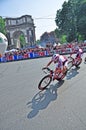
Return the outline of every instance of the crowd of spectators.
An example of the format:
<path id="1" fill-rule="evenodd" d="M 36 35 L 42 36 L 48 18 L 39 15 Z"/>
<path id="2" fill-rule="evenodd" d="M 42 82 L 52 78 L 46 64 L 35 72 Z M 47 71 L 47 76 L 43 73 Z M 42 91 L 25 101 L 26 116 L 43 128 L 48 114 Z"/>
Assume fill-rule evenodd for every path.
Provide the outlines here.
<path id="1" fill-rule="evenodd" d="M 10 50 L 6 52 L 5 53 L 2 57 L 0 54 L 0 63 L 4 62 L 15 61 L 23 60 L 28 59 L 43 57 L 50 56 L 54 53 L 64 54 L 75 53 L 75 47 L 77 43 L 70 43 L 68 44 L 64 44 L 57 46 L 59 45 L 52 46 L 54 45 L 50 45 L 49 47 L 49 45 L 45 47 L 41 47 L 41 48 L 37 46 L 38 47 L 32 48 L 18 49 L 17 49 L 14 51 Z M 79 47 L 82 48 L 82 49 L 85 53 L 86 49 L 86 43 L 78 43 Z"/>
<path id="2" fill-rule="evenodd" d="M 27 59 L 37 58 L 47 56 L 51 55 L 50 54 L 50 52 L 48 48 L 28 48 L 24 49 L 16 49 L 15 51 L 13 50 L 6 51 L 4 55 L 2 56 L 0 56 L 0 62 L 4 62 L 15 61 Z"/>

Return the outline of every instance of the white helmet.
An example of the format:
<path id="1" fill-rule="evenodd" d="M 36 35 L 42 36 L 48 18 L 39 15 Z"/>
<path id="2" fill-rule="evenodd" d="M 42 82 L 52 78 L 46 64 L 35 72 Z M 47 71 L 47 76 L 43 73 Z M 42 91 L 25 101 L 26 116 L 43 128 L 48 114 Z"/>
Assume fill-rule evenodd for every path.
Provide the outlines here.
<path id="1" fill-rule="evenodd" d="M 58 61 L 60 55 L 58 54 L 54 54 L 52 58 L 53 61 Z"/>

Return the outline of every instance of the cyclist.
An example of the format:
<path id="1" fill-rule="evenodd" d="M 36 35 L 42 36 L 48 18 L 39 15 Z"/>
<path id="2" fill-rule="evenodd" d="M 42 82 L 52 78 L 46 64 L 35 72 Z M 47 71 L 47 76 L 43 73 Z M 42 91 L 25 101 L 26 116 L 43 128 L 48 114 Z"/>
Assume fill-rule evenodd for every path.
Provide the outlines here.
<path id="1" fill-rule="evenodd" d="M 47 67 L 52 63 L 56 64 L 56 67 L 54 73 L 54 77 L 52 78 L 56 79 L 57 77 L 57 75 L 55 75 L 59 72 L 61 72 L 61 76 L 62 76 L 64 72 L 64 75 L 67 71 L 67 66 L 68 60 L 65 56 L 57 54 L 54 54 L 49 62 L 46 67 Z"/>
<path id="2" fill-rule="evenodd" d="M 76 51 L 76 58 L 75 56 L 76 59 L 80 58 L 81 60 L 81 58 L 83 54 L 83 53 L 82 49 L 78 46 L 77 45 L 75 49 Z"/>

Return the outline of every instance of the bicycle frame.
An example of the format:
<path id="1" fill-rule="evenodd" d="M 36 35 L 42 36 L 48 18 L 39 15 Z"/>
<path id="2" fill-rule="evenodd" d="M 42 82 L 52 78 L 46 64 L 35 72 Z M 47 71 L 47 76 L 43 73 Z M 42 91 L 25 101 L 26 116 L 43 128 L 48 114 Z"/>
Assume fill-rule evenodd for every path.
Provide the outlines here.
<path id="1" fill-rule="evenodd" d="M 62 80 L 65 76 L 67 74 L 63 74 L 60 78 L 59 76 L 61 73 L 61 72 L 60 70 L 57 74 L 57 78 L 55 79 L 53 78 L 54 74 L 54 71 L 49 68 L 43 68 L 43 70 L 42 68 L 43 72 L 47 75 L 43 77 L 40 81 L 38 85 L 38 87 L 41 91 L 42 90 L 46 89 L 47 85 L 48 87 L 51 82 L 52 81 L 57 80 L 58 81 Z M 49 74 L 45 71 L 46 69 L 49 73 Z"/>
<path id="2" fill-rule="evenodd" d="M 71 59 L 69 62 L 73 63 L 72 64 L 71 68 L 73 66 L 77 67 L 81 64 L 82 60 L 82 58 L 76 57 L 78 58 L 74 58 L 71 56 L 67 57 Z"/>
<path id="3" fill-rule="evenodd" d="M 44 73 L 47 74 L 44 70 L 47 70 L 49 73 L 50 77 L 54 80 L 56 79 L 53 79 L 54 74 L 55 72 L 48 67 L 49 68 L 43 68 Z M 56 80 L 61 80 L 62 78 L 60 76 L 61 72 L 62 73 L 61 69 L 58 68 L 56 74 L 57 76 Z M 64 75 L 63 73 L 62 77 Z"/>

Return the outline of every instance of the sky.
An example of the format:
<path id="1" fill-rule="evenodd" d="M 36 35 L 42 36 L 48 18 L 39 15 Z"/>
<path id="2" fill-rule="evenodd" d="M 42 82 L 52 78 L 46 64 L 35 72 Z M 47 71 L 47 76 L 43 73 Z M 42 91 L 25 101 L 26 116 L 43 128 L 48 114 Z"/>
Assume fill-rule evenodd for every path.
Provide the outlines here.
<path id="1" fill-rule="evenodd" d="M 64 1 L 69 1 L 67 0 L 0 0 L 0 16 L 5 17 L 3 18 L 8 17 L 13 17 L 11 18 L 21 17 L 23 15 L 31 15 L 34 21 L 34 25 L 36 26 L 35 31 L 36 36 L 36 40 L 40 39 L 40 36 L 45 32 L 49 32 L 55 30 L 56 26 L 55 19 L 57 10 L 62 8 L 62 3 L 63 5 Z"/>

